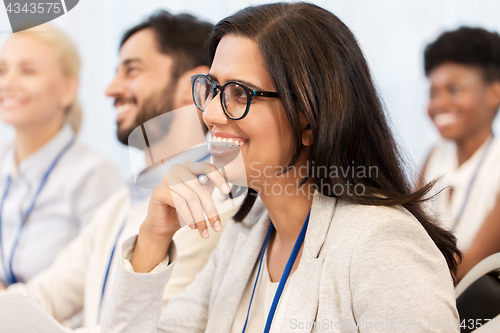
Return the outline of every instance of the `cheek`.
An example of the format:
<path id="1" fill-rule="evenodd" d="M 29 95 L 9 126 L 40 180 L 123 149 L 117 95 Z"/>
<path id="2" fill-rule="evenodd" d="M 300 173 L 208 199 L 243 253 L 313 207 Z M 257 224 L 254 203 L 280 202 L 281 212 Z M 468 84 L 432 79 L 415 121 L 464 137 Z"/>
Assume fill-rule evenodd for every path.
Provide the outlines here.
<path id="1" fill-rule="evenodd" d="M 463 114 L 465 121 L 469 123 L 475 123 L 489 117 L 489 113 L 486 107 L 484 98 L 486 97 L 479 94 L 467 94 L 459 99 L 457 102 L 459 109 Z"/>
<path id="2" fill-rule="evenodd" d="M 427 108 L 427 115 L 431 118 L 433 118 L 433 105 L 432 101 L 429 101 Z"/>
<path id="3" fill-rule="evenodd" d="M 265 165 L 278 166 L 283 166 L 287 164 L 291 155 L 292 149 L 292 137 L 291 130 L 287 118 L 281 116 L 279 112 L 275 112 L 267 117 L 260 117 L 244 125 L 247 126 L 241 126 L 241 130 L 247 134 L 250 140 L 250 144 L 248 147 L 249 158 L 253 161 L 258 161 Z"/>
<path id="4" fill-rule="evenodd" d="M 138 106 L 143 106 L 144 102 L 150 99 L 154 94 L 156 90 L 160 90 L 161 85 L 156 85 L 150 81 L 143 79 L 137 79 L 128 85 L 128 92 L 131 97 L 135 98 L 136 102 L 137 102 Z M 157 89 L 154 88 L 157 87 Z"/>
<path id="5" fill-rule="evenodd" d="M 26 116 L 30 116 L 34 120 L 36 119 L 41 120 L 50 117 L 55 113 L 60 111 L 63 103 L 62 102 L 64 88 L 61 81 L 42 78 L 35 78 L 25 86 L 28 94 L 28 102 L 25 109 Z"/>
<path id="6" fill-rule="evenodd" d="M 62 81 L 52 80 L 41 80 L 37 85 L 37 86 L 33 88 L 34 99 L 46 105 L 52 104 L 55 105 L 61 104 L 64 92 L 64 87 Z"/>

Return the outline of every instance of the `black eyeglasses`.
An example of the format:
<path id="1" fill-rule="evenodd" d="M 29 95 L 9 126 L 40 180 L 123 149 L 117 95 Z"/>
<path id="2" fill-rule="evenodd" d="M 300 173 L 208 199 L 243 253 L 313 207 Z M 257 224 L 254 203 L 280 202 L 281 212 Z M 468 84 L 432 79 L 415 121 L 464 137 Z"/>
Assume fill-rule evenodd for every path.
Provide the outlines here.
<path id="1" fill-rule="evenodd" d="M 253 89 L 244 84 L 234 81 L 226 82 L 223 86 L 217 83 L 209 76 L 204 74 L 199 74 L 191 77 L 193 99 L 196 106 L 202 113 L 215 96 L 220 92 L 220 96 L 222 108 L 226 116 L 233 120 L 238 120 L 243 118 L 248 114 L 252 99 L 255 97 L 262 97 L 279 98 L 279 94 L 275 92 L 259 91 Z"/>

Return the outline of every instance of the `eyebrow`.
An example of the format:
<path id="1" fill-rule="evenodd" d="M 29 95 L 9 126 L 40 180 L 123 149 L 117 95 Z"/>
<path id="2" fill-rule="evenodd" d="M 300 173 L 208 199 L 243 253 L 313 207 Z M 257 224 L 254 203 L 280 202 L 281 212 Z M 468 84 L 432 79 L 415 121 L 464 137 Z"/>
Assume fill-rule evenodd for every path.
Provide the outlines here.
<path id="1" fill-rule="evenodd" d="M 126 66 L 134 62 L 142 62 L 142 60 L 138 58 L 130 58 L 132 59 L 127 59 L 122 62 L 122 65 L 125 66 Z"/>
<path id="2" fill-rule="evenodd" d="M 239 79 L 230 79 L 225 82 L 233 81 L 242 83 L 246 85 L 255 90 L 260 91 L 261 91 L 265 90 L 256 85 L 247 81 Z M 212 79 L 220 84 L 219 80 L 212 74 L 209 73 L 208 76 L 212 78 Z"/>
<path id="3" fill-rule="evenodd" d="M 20 64 L 21 66 L 30 65 L 38 65 L 39 63 L 40 62 L 36 59 L 31 59 L 27 58 L 29 59 L 23 59 L 17 63 Z M 0 63 L 6 63 L 8 62 L 4 59 L 0 59 Z"/>

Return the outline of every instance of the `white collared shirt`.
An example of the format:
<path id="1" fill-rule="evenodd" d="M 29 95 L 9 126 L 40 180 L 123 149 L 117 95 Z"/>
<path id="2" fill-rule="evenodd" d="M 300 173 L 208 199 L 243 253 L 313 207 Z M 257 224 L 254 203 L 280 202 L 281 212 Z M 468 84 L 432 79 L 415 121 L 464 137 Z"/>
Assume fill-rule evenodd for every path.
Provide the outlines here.
<path id="1" fill-rule="evenodd" d="M 460 250 L 467 251 L 471 246 L 485 220 L 493 209 L 500 191 L 500 141 L 496 136 L 490 144 L 491 136 L 482 145 L 469 159 L 459 166 L 457 156 L 456 143 L 446 140 L 436 145 L 429 158 L 424 177 L 425 182 L 429 182 L 435 179 L 439 179 L 429 195 L 440 193 L 426 204 L 430 214 L 437 218 L 443 228 L 452 231 L 457 238 L 457 243 Z M 460 221 L 456 221 L 462 207 L 463 211 Z M 470 192 L 467 198 L 467 193 L 471 185 Z"/>
<path id="2" fill-rule="evenodd" d="M 62 156 L 50 174 L 45 185 L 37 198 L 33 211 L 22 229 L 17 246 L 13 249 L 22 221 L 34 199 L 43 177 L 56 158 L 75 137 L 70 126 L 66 123 L 55 137 L 17 166 L 15 162 L 15 152 L 12 146 L 0 150 L 0 196 L 3 196 L 7 188 L 7 179 L 10 175 L 12 182 L 3 206 L 2 219 L 2 238 L 3 258 L 0 258 L 0 264 L 7 266 L 13 252 L 12 269 L 17 281 L 25 282 L 51 264 L 56 254 L 68 244 L 90 220 L 95 209 L 115 192 L 123 188 L 125 184 L 118 169 L 110 162 L 76 140 Z M 0 281 L 3 285 L 7 283 L 3 267 L 0 267 Z"/>

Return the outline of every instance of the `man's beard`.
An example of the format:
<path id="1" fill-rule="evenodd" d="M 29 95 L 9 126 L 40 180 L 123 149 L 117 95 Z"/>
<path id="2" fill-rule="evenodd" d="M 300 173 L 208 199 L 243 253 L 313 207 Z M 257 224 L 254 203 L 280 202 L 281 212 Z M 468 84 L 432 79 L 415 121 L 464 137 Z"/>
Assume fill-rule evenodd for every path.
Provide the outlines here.
<path id="1" fill-rule="evenodd" d="M 152 96 L 145 100 L 141 109 L 139 110 L 133 125 L 127 128 L 121 129 L 118 124 L 117 129 L 117 137 L 120 142 L 125 145 L 129 144 L 128 139 L 131 133 L 138 127 L 158 116 L 173 110 L 174 99 L 176 83 L 177 80 L 172 80 L 161 92 Z M 161 129 L 161 134 L 159 133 L 157 139 L 164 136 L 168 132 L 174 117 L 158 117 L 158 124 Z M 154 143 L 155 137 L 149 138 L 150 144 Z"/>

